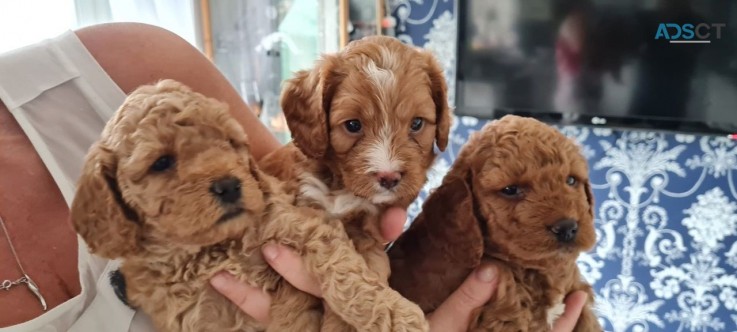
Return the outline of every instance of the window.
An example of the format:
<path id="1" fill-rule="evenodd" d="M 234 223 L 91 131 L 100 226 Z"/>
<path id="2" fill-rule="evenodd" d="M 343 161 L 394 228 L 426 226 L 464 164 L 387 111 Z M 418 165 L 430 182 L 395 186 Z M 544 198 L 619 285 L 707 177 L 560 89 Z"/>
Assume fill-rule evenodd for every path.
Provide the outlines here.
<path id="1" fill-rule="evenodd" d="M 24 0 L 20 1 L 0 1 L 0 53 L 8 51 L 59 35 L 65 31 L 99 23 L 128 21 L 146 23 L 159 26 L 174 32 L 196 46 L 201 50 L 194 0 L 185 1 L 177 0 Z"/>
<path id="2" fill-rule="evenodd" d="M 96 24 L 111 22 L 139 22 L 159 26 L 173 32 L 188 41 L 208 56 L 268 128 L 283 142 L 289 141 L 288 129 L 279 102 L 282 81 L 292 76 L 295 71 L 311 67 L 321 52 L 338 50 L 338 0 L 237 0 L 231 1 L 209 0 L 0 0 L 0 53 L 8 51 L 54 37 L 66 31 Z"/>
<path id="3" fill-rule="evenodd" d="M 22 1 L 0 1 L 0 53 L 21 47 L 58 34 L 76 25 L 76 18 L 74 0 L 26 0 Z"/>

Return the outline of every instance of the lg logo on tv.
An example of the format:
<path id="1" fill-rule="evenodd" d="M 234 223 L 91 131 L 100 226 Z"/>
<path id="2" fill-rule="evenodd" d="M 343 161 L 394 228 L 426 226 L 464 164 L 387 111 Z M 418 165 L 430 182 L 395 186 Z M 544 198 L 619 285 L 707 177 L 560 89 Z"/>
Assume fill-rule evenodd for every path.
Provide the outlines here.
<path id="1" fill-rule="evenodd" d="M 722 28 L 726 27 L 726 23 L 711 23 L 713 24 L 701 23 L 696 25 L 688 23 L 686 24 L 664 23 L 660 23 L 655 36 L 655 40 L 663 39 L 667 40 L 671 43 L 711 43 L 712 36 L 715 39 L 721 39 L 722 35 Z"/>

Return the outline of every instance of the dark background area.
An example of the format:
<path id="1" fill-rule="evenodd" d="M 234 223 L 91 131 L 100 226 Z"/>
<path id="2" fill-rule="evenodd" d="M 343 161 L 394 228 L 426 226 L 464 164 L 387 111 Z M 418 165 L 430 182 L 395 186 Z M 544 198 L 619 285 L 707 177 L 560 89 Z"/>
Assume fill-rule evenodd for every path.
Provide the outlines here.
<path id="1" fill-rule="evenodd" d="M 509 113 L 529 115 L 551 122 L 589 124 L 605 121 L 608 126 L 651 128 L 710 133 L 737 133 L 737 1 L 723 0 L 691 1 L 687 0 L 617 1 L 552 0 L 548 1 L 532 0 L 510 1 L 467 0 L 458 2 L 459 27 L 457 82 L 457 114 L 493 118 Z M 674 44 L 662 39 L 654 40 L 659 23 L 725 23 L 720 39 L 716 39 L 716 28 L 711 28 L 710 44 Z"/>

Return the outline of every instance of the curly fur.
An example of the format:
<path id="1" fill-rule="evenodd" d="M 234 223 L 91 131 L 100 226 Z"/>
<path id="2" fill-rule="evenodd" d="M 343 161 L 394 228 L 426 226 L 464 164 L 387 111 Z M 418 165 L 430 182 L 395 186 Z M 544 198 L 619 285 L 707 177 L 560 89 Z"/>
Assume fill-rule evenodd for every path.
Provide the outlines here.
<path id="1" fill-rule="evenodd" d="M 333 217 L 341 219 L 356 248 L 381 281 L 386 284 L 389 274 L 389 265 L 379 228 L 379 215 L 390 205 L 407 207 L 415 198 L 426 181 L 427 171 L 435 159 L 434 145 L 442 151 L 446 148 L 451 118 L 447 103 L 446 86 L 441 68 L 431 54 L 405 45 L 391 37 L 370 37 L 350 43 L 342 52 L 323 56 L 314 69 L 299 72 L 285 84 L 281 102 L 293 139 L 292 143 L 264 158 L 260 164 L 265 171 L 288 182 L 291 190 L 298 193 L 300 204 L 325 209 Z M 329 306 L 325 316 L 325 331 L 348 331 L 352 329 L 379 331 L 415 331 L 428 329 L 422 312 L 414 303 L 392 297 L 393 313 L 387 312 L 389 325 L 378 325 L 374 320 L 382 316 L 366 317 L 361 311 L 357 317 L 337 316 L 332 314 L 337 308 Z M 402 175 L 396 188 L 386 189 L 378 185 L 377 172 L 393 171 Z M 350 133 L 345 126 L 349 120 L 359 120 L 363 129 L 357 133 Z M 424 124 L 420 130 L 411 130 L 413 119 L 421 118 Z M 405 313 L 413 319 L 402 318 L 398 313 Z"/>
<path id="2" fill-rule="evenodd" d="M 507 116 L 489 124 L 470 138 L 440 186 L 425 202 L 422 212 L 389 251 L 392 273 L 390 284 L 402 294 L 417 303 L 427 312 L 435 310 L 485 258 L 498 263 L 500 283 L 494 298 L 475 315 L 470 331 L 550 331 L 550 325 L 562 312 L 562 299 L 572 291 L 581 290 L 588 292 L 590 299 L 577 324 L 576 331 L 602 331 L 592 310 L 593 293 L 581 276 L 576 264 L 578 254 L 593 247 L 595 240 L 593 221 L 593 198 L 588 180 L 587 163 L 576 144 L 553 128 L 533 119 L 514 116 Z M 560 219 L 575 219 L 578 223 L 578 232 L 574 242 L 563 244 L 557 241 L 550 227 Z M 499 192 L 509 185 L 518 185 L 523 193 L 521 197 L 511 198 Z M 578 181 L 573 186 L 565 182 L 570 175 Z"/>
<path id="3" fill-rule="evenodd" d="M 140 308 L 151 317 L 158 330 L 169 331 L 319 331 L 322 323 L 323 305 L 321 301 L 292 287 L 271 270 L 261 256 L 259 247 L 268 242 L 290 245 L 304 256 L 307 269 L 324 281 L 322 285 L 324 301 L 339 309 L 342 315 L 367 315 L 366 303 L 355 304 L 355 296 L 366 294 L 392 299 L 399 297 L 397 293 L 380 284 L 353 246 L 340 221 L 326 218 L 324 211 L 295 206 L 294 196 L 283 192 L 280 181 L 259 171 L 250 153 L 246 136 L 239 124 L 229 114 L 226 105 L 203 96 L 172 80 L 165 80 L 153 85 L 141 87 L 132 93 L 105 128 L 101 138 L 89 151 L 71 210 L 73 225 L 94 253 L 110 259 L 122 258 L 121 275 L 124 294 L 132 306 Z M 262 326 L 213 289 L 207 281 L 221 270 L 229 271 L 243 281 L 272 293 L 271 321 L 268 327 Z M 218 200 L 211 191 L 212 182 L 225 177 L 234 177 L 240 181 L 240 198 L 233 202 Z M 151 167 L 163 155 L 176 160 L 171 167 L 162 171 Z M 378 313 L 386 312 L 388 308 L 378 306 Z M 352 302 L 344 310 L 341 301 Z"/>
<path id="4" fill-rule="evenodd" d="M 166 80 L 154 85 L 141 87 L 131 94 L 105 128 L 100 139 L 89 151 L 71 211 L 74 228 L 85 240 L 92 252 L 111 259 L 120 258 L 124 259 L 118 278 L 125 283 L 125 296 L 133 307 L 139 307 L 149 315 L 158 329 L 164 331 L 258 331 L 264 328 L 211 288 L 208 281 L 217 271 L 226 270 L 238 275 L 242 280 L 277 293 L 281 289 L 292 294 L 274 302 L 274 310 L 295 313 L 290 317 L 312 327 L 306 330 L 319 330 L 320 312 L 310 297 L 280 284 L 278 275 L 271 271 L 255 249 L 264 241 L 259 238 L 258 229 L 273 206 L 270 195 L 278 195 L 276 186 L 258 171 L 249 152 L 245 134 L 237 122 L 230 117 L 224 104 L 195 93 L 177 82 Z M 242 182 L 242 196 L 239 202 L 231 205 L 220 204 L 209 191 L 213 181 L 227 176 L 236 177 Z M 174 158 L 173 167 L 161 172 L 152 171 L 151 166 L 164 154 Z M 279 310 L 288 300 L 302 297 L 306 306 Z M 234 214 L 227 220 L 221 220 L 226 214 Z M 291 217 L 300 218 L 294 211 Z"/>

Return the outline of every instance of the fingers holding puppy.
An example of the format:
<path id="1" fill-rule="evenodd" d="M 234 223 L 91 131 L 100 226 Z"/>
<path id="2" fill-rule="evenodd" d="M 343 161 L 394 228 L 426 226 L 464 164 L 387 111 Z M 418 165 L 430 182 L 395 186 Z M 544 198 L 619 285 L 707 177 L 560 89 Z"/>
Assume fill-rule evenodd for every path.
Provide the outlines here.
<path id="1" fill-rule="evenodd" d="M 492 264 L 486 263 L 478 267 L 450 297 L 433 313 L 428 316 L 431 331 L 466 331 L 470 325 L 473 312 L 490 301 L 496 291 L 498 283 L 498 269 Z M 269 244 L 262 248 L 263 255 L 272 268 L 296 288 L 318 297 L 322 296 L 318 280 L 308 273 L 301 256 L 289 248 L 281 245 Z M 266 325 L 269 321 L 270 295 L 257 288 L 249 286 L 226 273 L 222 273 L 215 276 L 211 281 L 213 287 L 245 312 Z M 552 332 L 566 332 L 573 331 L 587 300 L 587 294 L 581 291 L 570 294 L 566 299 L 566 308 L 564 313 L 555 323 Z M 382 234 L 387 241 L 392 241 L 401 234 L 406 217 L 406 209 L 392 208 L 382 218 Z"/>
<path id="2" fill-rule="evenodd" d="M 574 330 L 582 313 L 582 311 L 588 299 L 588 295 L 583 291 L 577 291 L 568 295 L 565 301 L 565 310 L 562 316 L 556 321 L 552 330 L 554 332 L 569 332 Z"/>
<path id="3" fill-rule="evenodd" d="M 270 320 L 269 311 L 271 304 L 271 296 L 259 288 L 251 286 L 246 283 L 240 281 L 232 275 L 226 272 L 220 272 L 211 279 L 210 283 L 214 289 L 220 293 L 240 308 L 244 312 L 263 324 L 268 324 Z"/>
<path id="4" fill-rule="evenodd" d="M 458 289 L 452 293 L 438 309 L 429 316 L 429 320 L 431 331 L 446 331 L 450 332 L 457 331 L 467 331 L 470 324 L 473 311 L 481 307 L 491 299 L 496 290 L 498 282 L 498 268 L 491 264 L 483 264 L 472 273 L 468 277 Z"/>
<path id="5" fill-rule="evenodd" d="M 292 285 L 298 289 L 318 297 L 322 297 L 319 281 L 312 275 L 308 271 L 301 256 L 286 246 L 274 244 L 267 244 L 262 248 L 262 252 L 267 262 L 278 274 L 282 276 Z"/>
<path id="6" fill-rule="evenodd" d="M 225 272 L 221 272 L 210 280 L 212 287 L 235 304 L 242 310 L 262 323 L 267 324 L 269 320 L 269 309 L 271 305 L 271 296 L 262 290 L 239 281 L 231 275 Z M 318 280 L 308 272 L 301 256 L 289 248 L 281 245 L 273 244 L 267 244 L 262 249 L 262 254 L 270 266 L 296 288 L 318 297 L 322 296 Z M 401 234 L 407 215 L 406 210 L 399 208 L 390 208 L 382 217 L 381 226 L 382 234 L 388 242 L 395 240 Z"/>
<path id="7" fill-rule="evenodd" d="M 262 323 L 266 324 L 270 321 L 269 310 L 271 303 L 271 296 L 260 288 L 254 287 L 238 280 L 228 272 L 221 272 L 213 277 L 210 282 L 214 289 L 230 300 L 246 313 Z M 321 298 L 321 292 L 318 281 L 308 273 L 300 256 L 295 252 L 284 246 L 272 244 L 268 244 L 261 249 L 264 257 L 273 269 L 282 276 L 296 288 L 313 295 Z"/>
<path id="8" fill-rule="evenodd" d="M 460 287 L 452 293 L 439 308 L 428 316 L 431 332 L 440 331 L 447 332 L 460 331 L 467 331 L 471 323 L 472 316 L 475 311 L 485 305 L 494 305 L 492 299 L 497 289 L 499 281 L 497 267 L 489 263 L 484 263 L 470 274 Z M 568 295 L 565 301 L 565 310 L 563 314 L 554 324 L 551 332 L 570 332 L 574 331 L 589 296 L 583 291 L 577 291 Z"/>
<path id="9" fill-rule="evenodd" d="M 407 218 L 407 212 L 405 209 L 397 207 L 391 207 L 385 211 L 381 219 L 381 234 L 385 241 L 390 242 L 394 241 L 400 236 L 403 231 Z"/>
<path id="10" fill-rule="evenodd" d="M 243 311 L 263 324 L 268 324 L 270 320 L 271 295 L 259 288 L 240 281 L 232 275 L 226 272 L 220 272 L 211 279 L 210 283 L 212 287 L 236 305 Z M 261 249 L 265 258 L 275 271 L 285 277 L 294 287 L 318 297 L 322 297 L 318 281 L 306 272 L 302 259 L 298 254 L 286 247 L 280 245 L 268 244 Z"/>
<path id="11" fill-rule="evenodd" d="M 308 273 L 301 256 L 289 248 L 285 246 L 274 244 L 267 244 L 262 248 L 262 252 L 266 260 L 273 269 L 295 287 L 303 291 L 318 297 L 322 297 L 319 281 L 312 275 Z M 382 215 L 381 224 L 382 236 L 389 242 L 394 240 L 399 237 L 403 229 L 407 216 L 406 210 L 399 208 L 390 208 Z"/>
<path id="12" fill-rule="evenodd" d="M 498 283 L 498 269 L 491 264 L 481 264 L 464 282 L 436 311 L 428 316 L 431 331 L 467 331 L 470 324 L 473 312 L 490 301 L 496 291 Z M 242 310 L 262 323 L 268 324 L 270 320 L 269 311 L 271 304 L 271 296 L 260 289 L 241 282 L 225 271 L 212 278 L 211 282 L 212 286 Z M 295 253 L 286 247 L 276 246 L 277 256 L 265 256 L 272 266 L 296 287 L 319 297 L 320 293 L 317 281 L 307 274 L 300 257 Z M 566 306 L 564 314 L 557 320 L 553 328 L 552 332 L 573 332 L 587 299 L 587 294 L 581 290 L 568 295 L 565 302 Z"/>

